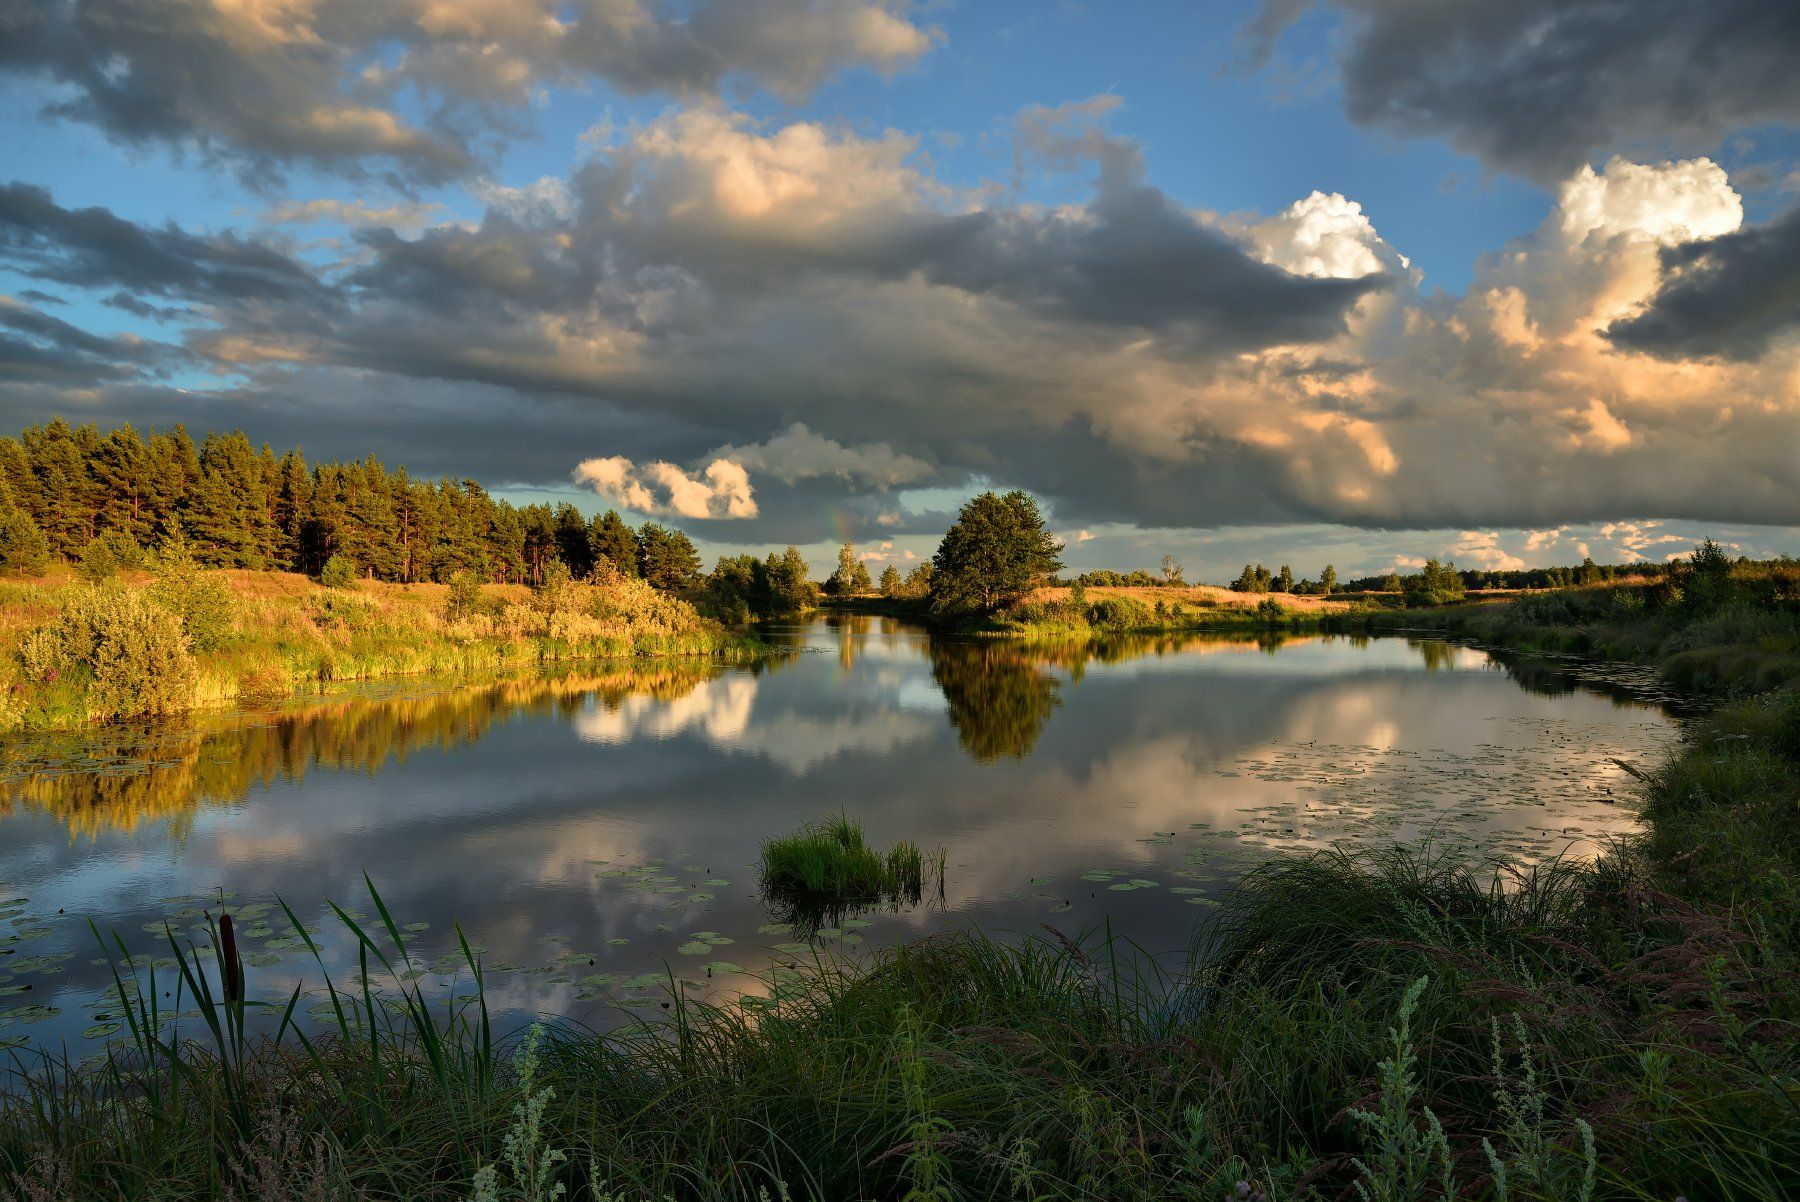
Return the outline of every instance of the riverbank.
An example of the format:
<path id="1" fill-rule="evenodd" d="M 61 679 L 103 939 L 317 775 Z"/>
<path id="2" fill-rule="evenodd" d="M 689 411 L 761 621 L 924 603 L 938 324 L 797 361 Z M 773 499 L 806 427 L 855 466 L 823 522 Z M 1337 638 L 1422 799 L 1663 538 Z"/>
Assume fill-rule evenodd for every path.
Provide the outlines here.
<path id="1" fill-rule="evenodd" d="M 378 995 L 351 988 L 336 1038 L 280 1047 L 236 1042 L 223 1006 L 217 1052 L 141 1045 L 104 1067 L 45 1082 L 0 1114 L 0 1173 L 27 1171 L 43 1197 L 471 1197 L 491 1169 L 496 1197 L 548 1197 L 552 1181 L 579 1198 L 819 1197 L 1120 1198 L 1340 1197 L 1362 1183 L 1379 1197 L 1774 1198 L 1792 1193 L 1796 1109 L 1793 798 L 1800 779 L 1800 707 L 1784 692 L 1720 709 L 1665 766 L 1644 765 L 1646 837 L 1597 864 L 1554 864 L 1493 886 L 1492 871 L 1426 850 L 1320 857 L 1253 875 L 1198 937 L 1186 971 L 1164 978 L 1124 942 L 1029 940 L 1020 946 L 962 933 L 891 952 L 869 967 L 803 962 L 768 983 L 774 1001 L 711 1009 L 672 997 L 668 1016 L 605 1038 L 552 1028 L 531 1058 L 495 1041 L 475 1000 L 449 1025 L 441 1004 L 404 1006 L 403 914 L 363 924 Z M 287 1002 L 281 984 L 249 968 L 245 992 L 271 1026 Z M 175 970 L 158 970 L 159 988 L 133 991 L 128 967 L 121 1014 L 143 1004 L 195 1007 L 191 998 L 161 1001 Z M 223 987 L 216 962 L 192 956 L 184 989 Z"/>
<path id="2" fill-rule="evenodd" d="M 1742 572 L 1733 594 L 1717 603 L 1697 608 L 1668 597 L 1660 585 L 1637 583 L 1537 593 L 1505 604 L 1490 603 L 1424 610 L 1373 610 L 1360 615 L 1360 628 L 1372 633 L 1430 633 L 1525 655 L 1566 657 L 1654 666 L 1671 689 L 1712 698 L 1764 694 L 1800 683 L 1800 570 L 1792 570 L 1796 579 L 1752 569 Z"/>
<path id="3" fill-rule="evenodd" d="M 651 656 L 735 657 L 757 653 L 758 642 L 699 615 L 690 605 L 631 579 L 600 586 L 567 583 L 547 591 L 500 585 L 389 584 L 364 580 L 331 589 L 292 573 L 237 571 L 205 572 L 180 564 L 157 575 L 137 571 L 92 584 L 66 571 L 34 580 L 0 582 L 0 731 L 61 729 L 121 719 L 166 716 L 244 700 L 267 701 L 349 682 L 433 674 L 450 675 Z"/>
<path id="4" fill-rule="evenodd" d="M 927 599 L 870 595 L 823 599 L 822 610 L 899 617 L 950 632 L 1038 639 L 1063 639 L 1124 634 L 1229 633 L 1277 630 L 1311 631 L 1354 627 L 1377 607 L 1365 599 L 1352 602 L 1295 594 L 1247 594 L 1206 585 L 1154 587 L 1098 586 L 1085 588 L 1043 587 L 989 615 L 934 615 Z"/>

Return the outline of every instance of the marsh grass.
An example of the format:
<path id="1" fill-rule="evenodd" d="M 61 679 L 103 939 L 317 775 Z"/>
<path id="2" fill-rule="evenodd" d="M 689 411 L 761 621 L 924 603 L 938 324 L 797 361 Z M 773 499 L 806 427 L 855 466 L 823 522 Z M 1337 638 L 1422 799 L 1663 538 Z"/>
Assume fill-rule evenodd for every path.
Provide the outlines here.
<path id="1" fill-rule="evenodd" d="M 140 960 L 119 968 L 115 991 L 128 1031 L 97 1066 L 50 1059 L 19 1075 L 0 1108 L 0 1177 L 19 1198 L 53 1178 L 72 1196 L 179 1199 L 223 1196 L 247 1175 L 318 1184 L 318 1197 L 465 1198 L 479 1179 L 519 1197 L 620 1198 L 1066 1198 L 1397 1197 L 1414 1182 L 1454 1180 L 1461 1196 L 1527 1198 L 1778 1198 L 1798 1187 L 1794 1022 L 1800 979 L 1788 950 L 1756 943 L 1732 915 L 1673 901 L 1633 858 L 1512 873 L 1438 853 L 1329 854 L 1251 877 L 1185 963 L 1169 964 L 1108 933 L 999 940 L 964 930 L 850 960 L 822 956 L 774 972 L 765 997 L 704 1003 L 674 990 L 667 1015 L 601 1034 L 554 1024 L 521 1042 L 492 1031 L 480 958 L 461 937 L 465 985 L 439 998 L 408 981 L 406 936 L 371 886 L 372 923 L 332 907 L 358 971 L 334 981 L 320 936 L 283 910 L 313 956 L 327 1003 L 323 1031 L 298 1022 L 299 992 L 259 997 L 251 969 L 240 991 L 221 920 L 197 944 L 172 937 L 173 974 Z M 183 1039 L 164 1020 L 178 1006 L 203 1016 Z"/>
<path id="2" fill-rule="evenodd" d="M 895 909 L 918 904 L 924 895 L 928 866 L 935 866 L 941 893 L 944 855 L 928 858 L 916 844 L 903 840 L 883 853 L 868 845 L 860 823 L 843 814 L 803 826 L 793 834 L 764 840 L 761 849 L 761 890 L 765 903 L 775 920 L 791 924 L 806 939 L 822 928 L 839 926 L 848 917 L 879 908 Z"/>

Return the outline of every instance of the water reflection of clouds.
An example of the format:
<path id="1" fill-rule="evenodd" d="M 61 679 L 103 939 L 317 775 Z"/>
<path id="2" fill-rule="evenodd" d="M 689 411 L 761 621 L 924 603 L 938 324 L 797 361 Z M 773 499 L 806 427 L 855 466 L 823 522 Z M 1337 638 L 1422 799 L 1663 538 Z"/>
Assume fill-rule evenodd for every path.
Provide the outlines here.
<path id="1" fill-rule="evenodd" d="M 0 832 L 0 879 L 131 932 L 158 913 L 156 897 L 222 887 L 248 898 L 280 893 L 311 917 L 325 899 L 358 900 L 366 867 L 401 920 L 428 920 L 439 938 L 457 917 L 496 961 L 541 966 L 560 950 L 539 940 L 560 931 L 597 961 L 586 973 L 704 972 L 676 951 L 693 930 L 721 930 L 738 941 L 715 956 L 753 967 L 766 963 L 754 868 L 758 840 L 845 808 L 883 845 L 902 838 L 949 849 L 948 919 L 1024 931 L 1047 919 L 1072 929 L 1103 919 L 1176 947 L 1199 913 L 1173 892 L 1188 867 L 1228 877 L 1221 847 L 1279 854 L 1332 841 L 1405 837 L 1441 822 L 1527 850 L 1629 826 L 1629 810 L 1604 806 L 1602 790 L 1620 785 L 1609 755 L 1636 757 L 1668 735 L 1654 712 L 1621 710 L 1597 695 L 1518 688 L 1477 651 L 1314 639 L 1279 647 L 1149 640 L 1037 648 L 986 640 L 956 642 L 877 625 L 848 633 L 850 655 L 792 655 L 773 672 L 641 666 L 603 678 L 509 684 L 450 695 L 352 703 L 182 740 L 166 767 L 133 779 L 66 773 L 35 783 Z M 570 983 L 524 972 L 495 977 L 497 1006 L 561 1012 L 574 1003 Z M 924 908 L 881 918 L 871 940 L 922 932 L 948 920 Z M 1079 874 L 1100 865 L 1163 881 L 1164 888 L 1117 894 Z M 652 863 L 671 881 L 651 885 L 607 873 Z M 78 957 L 57 985 L 94 986 Z M 84 929 L 57 943 L 82 953 L 89 945 Z M 142 823 L 106 820 L 108 804 Z"/>
<path id="2" fill-rule="evenodd" d="M 647 697 L 631 697 L 614 704 L 591 702 L 572 719 L 577 736 L 586 742 L 619 745 L 643 739 L 665 739 L 680 734 L 695 734 L 719 750 L 763 757 L 798 775 L 825 761 L 850 753 L 884 754 L 929 736 L 935 726 L 922 715 L 886 706 L 825 718 L 771 705 L 757 706 L 760 681 L 752 677 L 727 677 L 700 685 L 689 695 L 666 703 Z M 874 689 L 865 691 L 877 702 L 896 700 L 903 691 L 918 696 L 897 672 L 883 671 L 870 674 Z M 941 709 L 941 697 L 933 707 Z"/>

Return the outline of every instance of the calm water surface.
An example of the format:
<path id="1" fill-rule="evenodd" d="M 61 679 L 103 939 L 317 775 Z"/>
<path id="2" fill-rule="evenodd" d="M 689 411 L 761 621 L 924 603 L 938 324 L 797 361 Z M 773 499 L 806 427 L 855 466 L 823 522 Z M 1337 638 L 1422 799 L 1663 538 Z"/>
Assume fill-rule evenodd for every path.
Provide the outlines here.
<path id="1" fill-rule="evenodd" d="M 1430 837 L 1517 857 L 1586 853 L 1633 822 L 1621 760 L 1651 761 L 1675 733 L 1663 711 L 1622 694 L 1509 671 L 1482 652 L 1435 642 L 1305 637 L 1277 644 L 1170 639 L 1050 648 L 937 638 L 888 618 L 834 618 L 770 631 L 787 650 L 749 669 L 665 663 L 544 679 L 419 686 L 169 730 L 0 745 L 0 1045 L 87 1048 L 117 1019 L 103 992 L 110 971 L 86 924 L 90 919 L 147 959 L 168 954 L 163 924 L 194 933 L 223 900 L 244 933 L 253 996 L 284 994 L 314 968 L 273 899 L 325 932 L 327 961 L 340 974 L 355 966 L 349 941 L 329 918 L 328 899 L 369 914 L 365 870 L 402 924 L 433 988 L 447 981 L 456 921 L 484 953 L 491 1002 L 516 1017 L 544 1011 L 602 1027 L 661 1005 L 671 981 L 724 996 L 761 989 L 756 974 L 806 945 L 770 918 L 755 872 L 759 840 L 842 810 L 860 820 L 878 847 L 903 838 L 947 853 L 941 887 L 902 911 L 868 913 L 820 933 L 820 946 L 849 954 L 960 922 L 1008 932 L 1112 926 L 1154 952 L 1182 950 L 1229 882 L 1255 863 L 1331 845 Z"/>

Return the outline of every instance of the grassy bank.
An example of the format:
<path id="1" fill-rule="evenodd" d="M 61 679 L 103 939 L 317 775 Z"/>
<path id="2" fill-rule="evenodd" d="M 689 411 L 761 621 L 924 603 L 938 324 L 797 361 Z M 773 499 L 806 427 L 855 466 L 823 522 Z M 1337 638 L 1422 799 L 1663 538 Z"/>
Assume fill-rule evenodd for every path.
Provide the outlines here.
<path id="1" fill-rule="evenodd" d="M 1365 601 L 1355 603 L 1297 594 L 1245 594 L 1208 585 L 1143 588 L 1126 586 L 1042 587 L 991 614 L 934 614 L 927 599 L 860 596 L 827 599 L 822 606 L 828 610 L 894 616 L 959 633 L 989 634 L 1037 639 L 1060 639 L 1140 633 L 1296 631 L 1329 629 L 1335 624 L 1359 625 L 1364 614 L 1375 608 Z"/>
<path id="2" fill-rule="evenodd" d="M 1429 630 L 1525 654 L 1566 656 L 1654 665 L 1672 689 L 1713 697 L 1757 695 L 1800 684 L 1800 567 L 1778 564 L 1719 565 L 1708 580 L 1691 569 L 1669 581 L 1601 586 L 1533 594 L 1505 604 L 1490 603 L 1435 610 L 1372 611 L 1362 616 L 1363 627 L 1371 631 Z"/>
<path id="3" fill-rule="evenodd" d="M 246 698 L 276 698 L 331 684 L 394 676 L 498 670 L 638 656 L 716 656 L 745 653 L 755 645 L 697 614 L 687 603 L 625 578 L 603 586 L 567 583 L 535 591 L 518 586 L 397 585 L 364 580 L 329 589 L 295 574 L 239 571 L 204 572 L 178 562 L 157 573 L 136 572 L 93 583 L 68 572 L 0 585 L 0 729 L 56 729 L 123 718 L 164 715 Z"/>
<path id="4" fill-rule="evenodd" d="M 232 1023 L 248 1012 L 272 1030 L 289 999 L 249 978 L 240 1004 L 229 947 L 187 960 L 182 983 L 122 971 L 120 1007 L 146 1032 L 100 1067 L 39 1071 L 0 1106 L 0 1174 L 16 1197 L 566 1198 L 1223 1199 L 1775 1199 L 1800 1192 L 1800 815 L 1800 693 L 1779 687 L 1716 709 L 1662 765 L 1643 766 L 1645 835 L 1599 861 L 1500 871 L 1423 848 L 1321 856 L 1257 872 L 1238 887 L 1183 966 L 1166 974 L 1124 942 L 1047 936 L 1002 943 L 968 931 L 885 952 L 868 965 L 795 964 L 769 981 L 769 998 L 713 1007 L 672 996 L 669 1015 L 604 1037 L 562 1028 L 497 1037 L 472 986 L 458 1009 L 429 1005 L 404 982 L 404 935 L 392 921 L 359 930 L 379 994 L 346 985 L 335 1031 L 322 1038 L 240 1039 Z M 197 1046 L 159 1044 L 148 1006 L 189 1006 L 206 990 L 197 1007 L 219 1024 Z M 1714 618 L 1646 608 L 1635 619 L 1695 629 Z M 1731 602 L 1784 615 L 1781 599 Z"/>

